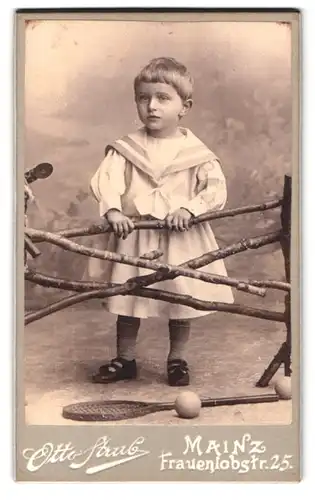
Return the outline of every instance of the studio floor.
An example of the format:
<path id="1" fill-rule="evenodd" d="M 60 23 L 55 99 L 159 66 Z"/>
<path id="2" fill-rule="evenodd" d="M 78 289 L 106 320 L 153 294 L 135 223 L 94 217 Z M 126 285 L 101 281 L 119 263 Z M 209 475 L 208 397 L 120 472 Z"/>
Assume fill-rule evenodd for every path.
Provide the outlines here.
<path id="1" fill-rule="evenodd" d="M 167 385 L 165 367 L 168 345 L 167 319 L 160 318 L 143 320 L 138 338 L 137 357 L 139 368 L 138 380 L 123 381 L 107 385 L 92 384 L 91 375 L 102 363 L 115 356 L 115 316 L 104 311 L 99 302 L 91 302 L 58 312 L 27 325 L 25 329 L 24 356 L 25 415 L 27 424 L 50 425 L 80 425 L 80 423 L 62 418 L 62 408 L 68 404 L 81 401 L 122 399 L 148 401 L 174 401 L 181 390 L 192 390 L 202 397 L 223 397 L 274 393 L 274 381 L 284 373 L 281 367 L 267 388 L 258 388 L 254 386 L 285 339 L 285 329 L 282 323 L 251 318 L 225 313 L 216 313 L 194 321 L 186 357 L 191 369 L 191 384 L 189 388 L 174 388 Z M 190 420 L 178 418 L 175 411 L 164 411 L 129 420 L 120 420 L 117 425 L 131 424 L 136 425 L 150 424 L 170 425 L 243 425 L 290 424 L 292 416 L 292 402 L 282 400 L 272 403 L 247 404 L 203 409 L 197 418 Z M 274 304 L 275 309 L 282 310 L 281 305 Z"/>

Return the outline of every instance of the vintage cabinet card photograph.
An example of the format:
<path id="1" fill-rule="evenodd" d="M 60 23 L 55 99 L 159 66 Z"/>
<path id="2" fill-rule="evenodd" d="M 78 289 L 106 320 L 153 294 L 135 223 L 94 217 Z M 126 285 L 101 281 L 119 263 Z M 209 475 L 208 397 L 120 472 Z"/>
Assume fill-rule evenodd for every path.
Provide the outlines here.
<path id="1" fill-rule="evenodd" d="M 16 365 L 16 481 L 40 482 L 185 481 L 299 482 L 300 478 L 300 422 L 299 185 L 300 13 L 296 10 L 227 11 L 99 10 L 33 10 L 15 12 L 16 126 L 17 254 Z"/>

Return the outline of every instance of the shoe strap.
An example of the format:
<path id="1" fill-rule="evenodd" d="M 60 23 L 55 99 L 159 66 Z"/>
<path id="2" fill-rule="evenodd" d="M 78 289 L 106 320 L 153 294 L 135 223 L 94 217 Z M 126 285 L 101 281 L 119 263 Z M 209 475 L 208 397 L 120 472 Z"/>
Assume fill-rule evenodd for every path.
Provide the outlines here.
<path id="1" fill-rule="evenodd" d="M 176 367 L 180 367 L 187 368 L 188 366 L 187 362 L 185 360 L 181 359 L 176 359 L 168 361 L 168 367 L 171 368 Z"/>
<path id="2" fill-rule="evenodd" d="M 110 367 L 115 369 L 115 371 L 118 367 L 119 369 L 123 368 L 123 364 L 118 358 L 114 358 L 116 359 L 111 360 Z"/>
<path id="3" fill-rule="evenodd" d="M 188 365 L 186 361 L 178 359 L 179 360 L 170 360 L 168 363 L 168 373 L 171 374 L 175 373 L 176 371 L 179 372 L 179 371 L 183 374 L 187 374 L 189 371 Z"/>

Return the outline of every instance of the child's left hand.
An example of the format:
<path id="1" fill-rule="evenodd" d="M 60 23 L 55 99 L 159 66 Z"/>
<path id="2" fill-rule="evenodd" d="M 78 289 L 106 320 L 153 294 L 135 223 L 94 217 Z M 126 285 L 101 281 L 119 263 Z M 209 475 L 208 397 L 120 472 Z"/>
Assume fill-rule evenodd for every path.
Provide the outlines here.
<path id="1" fill-rule="evenodd" d="M 192 215 L 189 211 L 184 208 L 180 208 L 175 211 L 171 214 L 168 215 L 165 220 L 166 222 L 166 227 L 169 229 L 177 231 L 185 231 L 189 229 L 189 223 L 192 217 Z"/>

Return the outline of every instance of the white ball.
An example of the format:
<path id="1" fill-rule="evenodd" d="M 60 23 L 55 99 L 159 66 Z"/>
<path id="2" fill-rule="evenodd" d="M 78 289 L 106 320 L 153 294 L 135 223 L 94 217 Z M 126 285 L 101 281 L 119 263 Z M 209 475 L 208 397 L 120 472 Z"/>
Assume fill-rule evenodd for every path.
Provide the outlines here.
<path id="1" fill-rule="evenodd" d="M 197 417 L 199 415 L 201 408 L 201 401 L 198 395 L 191 391 L 182 391 L 178 396 L 175 401 L 175 409 L 179 417 L 188 419 Z"/>
<path id="2" fill-rule="evenodd" d="M 291 377 L 285 376 L 276 380 L 274 387 L 276 392 L 279 396 L 280 398 L 285 400 L 289 400 L 292 398 Z"/>

